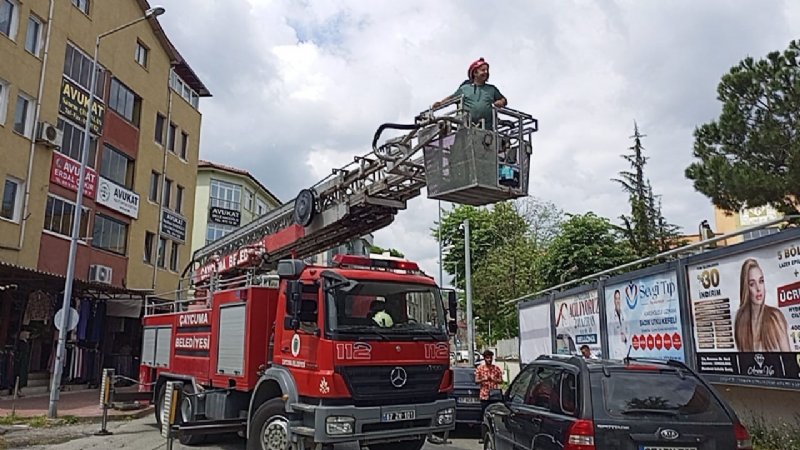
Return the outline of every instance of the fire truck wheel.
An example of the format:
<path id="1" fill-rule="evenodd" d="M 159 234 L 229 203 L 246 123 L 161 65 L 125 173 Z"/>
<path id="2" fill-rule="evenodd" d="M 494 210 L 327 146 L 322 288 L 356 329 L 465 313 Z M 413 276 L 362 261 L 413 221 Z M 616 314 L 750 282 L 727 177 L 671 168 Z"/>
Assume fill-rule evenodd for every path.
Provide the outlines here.
<path id="1" fill-rule="evenodd" d="M 159 431 L 162 425 L 161 416 L 164 407 L 166 384 L 162 383 L 157 392 L 155 399 L 156 401 L 154 414 L 155 414 L 156 421 Z"/>
<path id="2" fill-rule="evenodd" d="M 183 394 L 179 407 L 179 411 L 177 415 L 176 422 L 180 424 L 187 422 L 191 422 L 195 421 L 199 418 L 194 411 L 193 404 L 194 404 L 186 394 L 194 394 L 194 390 L 191 384 L 185 383 L 183 386 Z M 181 434 L 179 440 L 182 445 L 196 445 L 205 441 L 207 435 L 185 435 Z"/>
<path id="3" fill-rule="evenodd" d="M 425 444 L 425 440 L 424 438 L 417 441 L 406 441 L 386 443 L 376 444 L 372 444 L 368 445 L 369 450 L 420 450 Z"/>
<path id="4" fill-rule="evenodd" d="M 263 403 L 256 411 L 252 418 L 249 429 L 249 435 L 247 441 L 247 450 L 289 450 L 290 441 L 289 428 L 289 420 L 285 411 L 285 402 L 280 398 L 274 398 Z"/>

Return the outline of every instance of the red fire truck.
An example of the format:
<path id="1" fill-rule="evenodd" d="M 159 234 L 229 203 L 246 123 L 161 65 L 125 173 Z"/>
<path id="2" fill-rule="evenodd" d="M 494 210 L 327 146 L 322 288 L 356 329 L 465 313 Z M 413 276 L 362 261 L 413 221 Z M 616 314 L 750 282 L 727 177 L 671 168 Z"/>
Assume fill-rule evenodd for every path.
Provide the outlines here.
<path id="1" fill-rule="evenodd" d="M 448 334 L 453 332 L 457 304 L 454 292 L 448 292 L 444 306 L 442 290 L 412 262 L 338 254 L 329 268 L 311 264 L 308 257 L 388 225 L 400 209 L 426 185 L 429 197 L 470 204 L 485 204 L 526 195 L 532 136 L 538 124 L 530 115 L 506 108 L 497 109 L 492 131 L 473 126 L 459 98 L 419 116 L 413 125 L 383 124 L 374 137 L 372 153 L 341 169 L 286 204 L 194 253 L 190 283 L 174 292 L 147 298 L 139 382 L 152 390 L 160 423 L 167 381 L 183 381 L 183 394 L 177 419 L 180 439 L 185 444 L 197 443 L 207 434 L 234 430 L 246 435 L 248 449 L 283 450 L 319 449 L 341 442 L 358 442 L 375 450 L 420 449 L 431 434 L 445 434 L 454 427 L 455 402 L 448 397 L 453 385 Z M 397 128 L 408 132 L 377 147 L 381 131 Z M 411 159 L 420 149 L 425 153 L 423 159 Z"/>

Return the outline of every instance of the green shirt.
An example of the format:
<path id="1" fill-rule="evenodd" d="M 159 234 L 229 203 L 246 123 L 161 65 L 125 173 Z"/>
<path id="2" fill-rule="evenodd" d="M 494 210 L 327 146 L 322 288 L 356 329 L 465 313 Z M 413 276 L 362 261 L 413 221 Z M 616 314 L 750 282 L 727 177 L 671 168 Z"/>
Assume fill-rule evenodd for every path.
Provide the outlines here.
<path id="1" fill-rule="evenodd" d="M 495 86 L 490 84 L 485 84 L 480 86 L 465 82 L 455 91 L 454 96 L 464 96 L 464 107 L 470 114 L 472 122 L 475 124 L 479 123 L 481 119 L 485 119 L 485 128 L 491 130 L 493 126 L 492 106 L 494 102 L 504 97 Z"/>

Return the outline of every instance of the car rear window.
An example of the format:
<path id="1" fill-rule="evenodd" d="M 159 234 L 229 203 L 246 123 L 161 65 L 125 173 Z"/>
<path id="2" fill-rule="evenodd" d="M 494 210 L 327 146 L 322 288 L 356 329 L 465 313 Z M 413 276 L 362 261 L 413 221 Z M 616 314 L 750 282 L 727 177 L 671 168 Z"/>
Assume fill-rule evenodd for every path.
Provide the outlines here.
<path id="1" fill-rule="evenodd" d="M 474 370 L 455 369 L 454 371 L 455 379 L 455 383 L 464 384 L 475 384 L 475 374 Z"/>
<path id="2" fill-rule="evenodd" d="M 644 416 L 670 418 L 678 420 L 699 421 L 726 421 L 730 420 L 722 406 L 708 389 L 693 374 L 674 371 L 612 370 L 607 377 L 602 372 L 592 373 L 594 381 L 601 378 L 602 403 L 607 414 L 614 417 L 634 418 Z"/>

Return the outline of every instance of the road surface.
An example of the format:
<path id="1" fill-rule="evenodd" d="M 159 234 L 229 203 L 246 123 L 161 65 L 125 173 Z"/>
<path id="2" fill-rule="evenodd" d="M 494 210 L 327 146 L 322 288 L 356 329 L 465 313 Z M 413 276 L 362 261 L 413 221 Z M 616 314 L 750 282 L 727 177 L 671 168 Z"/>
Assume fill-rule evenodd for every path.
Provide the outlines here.
<path id="1" fill-rule="evenodd" d="M 146 417 L 128 422 L 110 422 L 108 428 L 113 434 L 109 436 L 88 436 L 57 445 L 33 446 L 27 448 L 38 450 L 50 449 L 57 450 L 87 450 L 126 449 L 147 450 L 166 449 L 166 441 L 161 436 L 151 415 Z M 446 445 L 425 444 L 424 450 L 480 450 L 483 446 L 478 443 L 478 436 L 476 431 L 458 429 L 450 439 L 451 443 Z M 212 437 L 203 445 L 188 447 L 183 446 L 176 440 L 173 445 L 173 449 L 213 450 L 245 450 L 245 441 L 235 435 L 221 435 Z M 357 445 L 338 445 L 335 450 L 359 450 Z"/>

